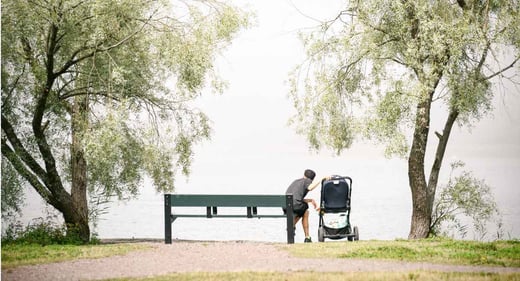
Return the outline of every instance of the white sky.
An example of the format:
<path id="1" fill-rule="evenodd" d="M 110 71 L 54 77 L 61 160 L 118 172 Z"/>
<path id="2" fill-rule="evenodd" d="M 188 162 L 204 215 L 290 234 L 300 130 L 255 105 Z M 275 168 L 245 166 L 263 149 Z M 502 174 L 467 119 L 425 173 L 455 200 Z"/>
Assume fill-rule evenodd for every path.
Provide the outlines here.
<path id="1" fill-rule="evenodd" d="M 286 125 L 294 110 L 288 96 L 287 74 L 305 59 L 303 48 L 297 37 L 298 30 L 319 24 L 308 17 L 323 20 L 333 18 L 343 6 L 343 1 L 327 1 L 327 6 L 321 1 L 302 1 L 278 0 L 246 1 L 234 1 L 256 12 L 256 25 L 242 32 L 217 62 L 217 70 L 230 85 L 223 95 L 205 95 L 200 101 L 200 108 L 208 114 L 213 123 L 213 138 L 197 148 L 190 181 L 190 190 L 202 178 L 211 177 L 217 193 L 218 186 L 228 185 L 230 174 L 242 179 L 251 178 L 262 179 L 259 186 L 251 186 L 252 192 L 269 182 L 281 182 L 283 187 L 292 178 L 299 177 L 304 168 L 314 168 L 319 176 L 335 173 L 349 173 L 341 168 L 341 163 L 370 159 L 384 159 L 381 148 L 368 144 L 357 144 L 339 157 L 334 157 L 331 151 L 323 150 L 318 153 L 310 151 L 304 137 L 296 134 L 294 128 Z M 470 130 L 455 128 L 449 144 L 445 168 L 452 159 L 464 160 L 469 157 L 506 157 L 515 159 L 516 163 L 520 162 L 520 92 L 510 86 L 507 91 L 496 95 L 505 97 L 496 99 L 496 111 Z M 445 117 L 436 120 L 434 115 L 431 131 L 440 130 Z M 437 140 L 433 137 L 429 139 L 431 144 Z M 181 188 L 184 182 L 178 181 Z M 404 177 L 407 171 L 402 171 Z"/>

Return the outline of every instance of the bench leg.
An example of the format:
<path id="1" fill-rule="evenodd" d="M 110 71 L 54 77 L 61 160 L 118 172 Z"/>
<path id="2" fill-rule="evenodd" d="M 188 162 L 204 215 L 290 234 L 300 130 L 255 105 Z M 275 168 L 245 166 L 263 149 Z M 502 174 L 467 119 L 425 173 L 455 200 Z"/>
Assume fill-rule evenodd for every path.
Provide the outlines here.
<path id="1" fill-rule="evenodd" d="M 286 194 L 286 207 L 287 213 L 286 211 L 287 223 L 287 243 L 290 244 L 294 244 L 294 237 L 295 233 L 294 232 L 294 215 L 292 209 L 293 211 L 293 198 L 292 194 L 288 194 L 287 196 Z"/>
<path id="2" fill-rule="evenodd" d="M 165 204 L 164 202 L 165 210 L 164 208 L 165 220 L 165 244 L 171 244 L 172 242 L 172 230 L 171 209 L 171 205 L 170 194 L 165 194 L 164 196 Z"/>

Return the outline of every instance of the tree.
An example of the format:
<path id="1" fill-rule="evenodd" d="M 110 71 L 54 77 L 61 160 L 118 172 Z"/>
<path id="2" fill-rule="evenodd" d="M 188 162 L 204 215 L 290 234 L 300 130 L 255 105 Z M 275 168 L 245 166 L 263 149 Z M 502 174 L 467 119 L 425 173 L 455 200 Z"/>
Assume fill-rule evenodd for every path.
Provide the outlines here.
<path id="1" fill-rule="evenodd" d="M 299 66 L 291 75 L 291 95 L 298 113 L 291 119 L 299 132 L 305 134 L 312 147 L 318 149 L 323 145 L 333 148 L 339 153 L 350 146 L 356 138 L 370 139 L 385 144 L 387 156 L 397 155 L 408 158 L 408 176 L 413 205 L 409 238 L 423 238 L 428 236 L 437 184 L 444 156 L 453 126 L 457 122 L 461 126 L 469 126 L 490 112 L 493 95 L 491 84 L 506 78 L 505 73 L 516 65 L 519 59 L 520 35 L 519 4 L 515 1 L 475 1 L 471 0 L 413 1 L 349 1 L 347 6 L 335 19 L 323 23 L 318 31 L 301 35 L 307 51 L 308 60 Z M 427 178 L 425 159 L 429 137 L 434 132 L 438 139 L 432 164 Z M 443 128 L 438 131 L 431 130 L 431 113 L 434 106 L 446 114 Z"/>
<path id="2" fill-rule="evenodd" d="M 88 194 L 105 198 L 123 198 L 137 194 L 139 185 L 144 175 L 149 175 L 158 191 L 173 190 L 175 176 L 180 172 L 188 175 L 193 154 L 192 145 L 210 137 L 209 119 L 190 104 L 209 83 L 215 91 L 221 91 L 224 84 L 216 75 L 212 63 L 217 53 L 229 43 L 237 32 L 248 24 L 246 14 L 234 7 L 215 1 L 117 0 L 90 1 L 36 0 L 24 1 L 2 0 L 2 120 L 2 172 L 16 170 L 15 180 L 31 185 L 43 199 L 61 213 L 67 226 L 67 233 L 76 233 L 85 242 L 89 240 Z"/>

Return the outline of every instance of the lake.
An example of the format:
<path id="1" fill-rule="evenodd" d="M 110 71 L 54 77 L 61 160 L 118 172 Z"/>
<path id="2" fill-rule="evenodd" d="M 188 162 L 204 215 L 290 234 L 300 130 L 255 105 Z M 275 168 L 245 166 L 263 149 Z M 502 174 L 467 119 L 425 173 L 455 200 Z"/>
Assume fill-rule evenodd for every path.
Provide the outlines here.
<path id="1" fill-rule="evenodd" d="M 402 160 L 391 160 L 375 158 L 366 160 L 357 160 L 343 166 L 349 173 L 341 174 L 353 177 L 351 223 L 359 227 L 361 240 L 377 239 L 382 240 L 390 240 L 407 237 L 409 230 L 411 211 L 411 198 L 406 175 L 406 162 Z M 96 230 L 99 238 L 164 238 L 163 197 L 149 186 L 142 188 L 139 198 L 125 202 L 112 202 L 106 215 L 99 220 Z M 193 240 L 244 240 L 282 242 L 286 241 L 285 223 L 284 219 L 231 219 L 179 218 L 173 224 L 173 238 Z M 520 162 L 515 159 L 502 158 L 498 159 L 467 161 L 467 168 L 472 170 L 475 174 L 485 178 L 488 185 L 492 186 L 496 200 L 502 213 L 504 239 L 520 238 L 520 189 L 516 188 L 516 176 L 520 170 Z M 282 194 L 293 179 L 281 171 L 271 174 L 271 178 L 285 178 L 285 180 L 266 181 L 259 179 L 253 179 L 248 175 L 233 175 L 227 184 L 215 185 L 218 177 L 201 177 L 211 172 L 194 167 L 194 171 L 189 180 L 178 180 L 176 193 L 211 194 Z M 22 221 L 26 223 L 36 217 L 44 217 L 45 209 L 40 203 L 25 206 Z M 318 212 L 310 211 L 310 230 L 313 241 L 317 241 Z M 305 238 L 300 223 L 296 230 L 295 242 L 300 243 Z M 225 208 L 219 210 L 219 214 L 230 213 L 245 213 L 245 209 Z M 332 157 L 328 162 L 330 167 L 323 166 L 322 170 L 334 170 L 338 165 Z M 319 201 L 319 187 L 307 196 Z M 495 225 L 489 225 L 488 238 L 492 238 L 497 229 Z M 260 209 L 259 213 L 282 212 L 277 209 Z M 38 199 L 34 192 L 29 192 L 28 199 Z M 205 213 L 205 208 L 195 208 L 195 212 Z M 478 236 L 470 232 L 466 238 L 473 239 Z"/>

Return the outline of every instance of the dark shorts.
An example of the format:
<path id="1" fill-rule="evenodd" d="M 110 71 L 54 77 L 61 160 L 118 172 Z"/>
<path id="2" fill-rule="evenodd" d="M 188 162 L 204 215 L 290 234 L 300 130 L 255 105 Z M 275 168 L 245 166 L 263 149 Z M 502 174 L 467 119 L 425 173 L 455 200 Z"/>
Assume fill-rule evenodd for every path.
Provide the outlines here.
<path id="1" fill-rule="evenodd" d="M 303 205 L 299 206 L 295 209 L 293 209 L 293 213 L 294 213 L 296 217 L 303 217 L 305 213 L 308 209 L 308 204 L 304 202 Z M 287 209 L 283 208 L 284 214 L 286 214 L 286 210 Z"/>

